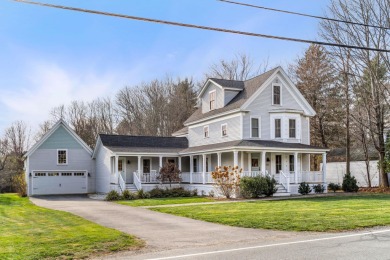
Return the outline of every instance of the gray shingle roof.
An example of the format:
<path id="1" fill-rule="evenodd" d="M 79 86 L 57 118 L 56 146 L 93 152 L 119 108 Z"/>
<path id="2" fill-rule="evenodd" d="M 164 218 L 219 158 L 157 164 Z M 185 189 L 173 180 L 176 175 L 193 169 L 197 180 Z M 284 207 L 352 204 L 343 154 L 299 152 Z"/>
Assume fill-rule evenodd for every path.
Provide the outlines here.
<path id="1" fill-rule="evenodd" d="M 185 127 L 181 129 L 173 133 L 172 132 L 172 136 L 176 136 L 181 135 L 188 134 L 188 127 Z"/>
<path id="2" fill-rule="evenodd" d="M 244 85 L 244 81 L 229 80 L 223 79 L 214 78 L 210 78 L 210 80 L 211 80 L 223 87 L 229 88 L 233 88 L 239 90 L 243 90 L 245 86 Z"/>
<path id="3" fill-rule="evenodd" d="M 183 137 L 166 137 L 144 136 L 115 135 L 100 134 L 99 135 L 103 145 L 109 149 L 116 152 L 165 152 L 172 153 L 188 148 L 188 142 L 187 138 Z"/>
<path id="4" fill-rule="evenodd" d="M 202 108 L 200 107 L 183 123 L 185 124 L 190 123 L 207 117 L 230 111 L 230 110 L 239 109 L 256 91 L 278 68 L 277 67 L 249 80 L 243 81 L 235 81 L 221 80 L 218 82 L 224 82 L 225 84 L 236 85 L 238 86 L 243 83 L 244 87 L 242 91 L 241 91 L 225 106 L 221 108 L 210 111 L 206 113 L 202 113 Z M 214 81 L 217 79 L 213 79 Z"/>
<path id="5" fill-rule="evenodd" d="M 200 151 L 219 149 L 228 148 L 235 148 L 246 147 L 261 148 L 290 149 L 303 149 L 308 151 L 313 150 L 323 150 L 327 149 L 327 148 L 308 145 L 304 144 L 296 143 L 287 143 L 275 141 L 263 140 L 236 140 L 238 141 L 233 141 L 221 143 L 192 147 L 180 151 L 180 153 L 190 153 Z"/>

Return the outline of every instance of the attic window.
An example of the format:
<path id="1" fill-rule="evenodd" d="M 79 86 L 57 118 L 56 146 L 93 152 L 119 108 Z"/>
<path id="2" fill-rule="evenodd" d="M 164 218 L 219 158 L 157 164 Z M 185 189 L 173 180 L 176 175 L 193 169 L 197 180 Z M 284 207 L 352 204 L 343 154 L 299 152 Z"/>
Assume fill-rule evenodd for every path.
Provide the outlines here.
<path id="1" fill-rule="evenodd" d="M 209 100 L 210 110 L 214 110 L 215 108 L 216 90 L 215 92 L 215 90 L 210 92 L 209 93 Z"/>
<path id="2" fill-rule="evenodd" d="M 273 105 L 280 105 L 281 103 L 281 87 L 278 85 L 274 85 L 273 88 Z"/>
<path id="3" fill-rule="evenodd" d="M 60 165 L 66 165 L 68 163 L 67 158 L 67 150 L 57 150 L 57 164 Z"/>
<path id="4" fill-rule="evenodd" d="M 221 136 L 223 137 L 227 136 L 227 124 L 222 124 L 221 127 Z"/>

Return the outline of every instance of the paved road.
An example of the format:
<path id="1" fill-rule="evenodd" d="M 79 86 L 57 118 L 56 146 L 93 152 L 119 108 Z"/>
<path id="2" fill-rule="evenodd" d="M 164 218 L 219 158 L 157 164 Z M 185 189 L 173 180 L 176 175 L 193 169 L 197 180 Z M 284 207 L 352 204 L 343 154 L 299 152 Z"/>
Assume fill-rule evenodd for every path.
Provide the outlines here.
<path id="1" fill-rule="evenodd" d="M 108 202 L 94 200 L 81 196 L 47 196 L 49 197 L 30 198 L 36 205 L 69 212 L 104 226 L 117 229 L 123 232 L 132 234 L 146 241 L 147 247 L 141 251 L 124 252 L 104 257 L 114 259 L 154 259 L 164 257 L 170 257 L 190 259 L 320 259 L 390 259 L 390 231 L 372 234 L 361 235 L 355 232 L 341 234 L 343 237 L 328 239 L 340 234 L 330 234 L 306 232 L 289 232 L 239 228 L 204 222 L 152 211 L 145 209 L 126 206 Z"/>

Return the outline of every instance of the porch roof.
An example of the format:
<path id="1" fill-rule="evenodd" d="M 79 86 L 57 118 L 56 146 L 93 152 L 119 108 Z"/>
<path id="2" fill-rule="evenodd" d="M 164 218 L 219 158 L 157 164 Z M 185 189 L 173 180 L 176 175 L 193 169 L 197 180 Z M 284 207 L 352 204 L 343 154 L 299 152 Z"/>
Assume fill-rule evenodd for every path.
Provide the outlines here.
<path id="1" fill-rule="evenodd" d="M 247 148 L 252 149 L 250 148 L 261 150 L 263 149 L 268 150 L 273 150 L 271 149 L 280 150 L 286 149 L 291 150 L 297 150 L 311 152 L 320 152 L 329 151 L 328 148 L 313 146 L 299 143 L 288 143 L 276 141 L 264 140 L 238 140 L 236 141 L 232 141 L 207 145 L 192 147 L 185 149 L 180 151 L 180 155 L 181 154 L 210 151 L 216 150 L 233 149 Z"/>
<path id="2" fill-rule="evenodd" d="M 144 136 L 115 135 L 100 134 L 100 138 L 104 146 L 110 150 L 114 152 L 121 153 L 177 153 L 182 150 L 188 147 L 188 142 L 187 138 L 183 137 L 166 137 Z"/>

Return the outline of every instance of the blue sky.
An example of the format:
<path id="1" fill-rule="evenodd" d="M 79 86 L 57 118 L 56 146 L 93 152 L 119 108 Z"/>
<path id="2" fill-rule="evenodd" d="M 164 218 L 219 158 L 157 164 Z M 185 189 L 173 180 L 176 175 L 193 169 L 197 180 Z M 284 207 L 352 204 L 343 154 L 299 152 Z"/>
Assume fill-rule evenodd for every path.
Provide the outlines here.
<path id="1" fill-rule="evenodd" d="M 238 53 L 247 53 L 259 63 L 269 58 L 269 66 L 285 65 L 293 61 L 307 48 L 307 44 L 288 42 L 162 25 L 36 6 L 10 1 L 3 1 L 0 5 L 0 135 L 14 120 L 24 120 L 35 130 L 38 124 L 48 118 L 50 108 L 76 100 L 88 101 L 98 97 L 115 95 L 117 90 L 126 86 L 133 86 L 157 78 L 162 78 L 168 75 L 174 77 L 192 77 L 196 80 L 201 79 L 212 63 L 222 59 L 230 59 Z M 318 20 L 233 5 L 211 0 L 89 0 L 85 1 L 67 0 L 46 1 L 51 3 L 124 14 L 188 23 L 290 37 L 309 39 L 317 39 Z M 258 0 L 245 0 L 248 3 L 318 15 L 323 14 L 329 1 L 277 0 L 272 1 Z"/>

